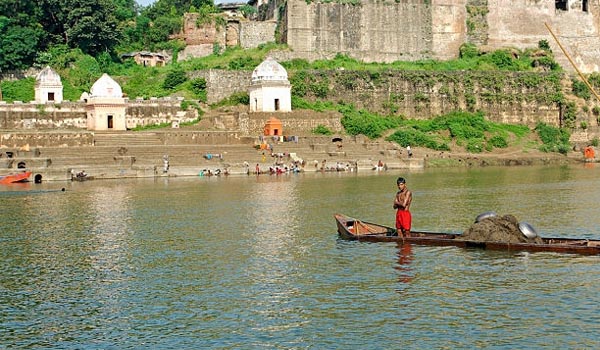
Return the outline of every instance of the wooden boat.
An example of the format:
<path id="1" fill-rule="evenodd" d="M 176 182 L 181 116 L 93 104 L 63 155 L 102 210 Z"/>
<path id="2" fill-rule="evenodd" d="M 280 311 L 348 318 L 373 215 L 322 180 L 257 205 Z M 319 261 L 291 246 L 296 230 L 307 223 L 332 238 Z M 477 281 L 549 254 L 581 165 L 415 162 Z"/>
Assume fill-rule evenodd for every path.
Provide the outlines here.
<path id="1" fill-rule="evenodd" d="M 95 178 L 92 176 L 86 175 L 84 176 L 73 176 L 71 177 L 71 181 L 83 182 L 84 181 L 92 180 Z"/>
<path id="2" fill-rule="evenodd" d="M 31 171 L 26 171 L 24 172 L 7 175 L 0 175 L 0 184 L 7 184 L 23 182 L 27 182 L 32 173 Z"/>
<path id="3" fill-rule="evenodd" d="M 393 242 L 402 241 L 422 245 L 445 246 L 454 246 L 466 248 L 480 248 L 494 250 L 517 251 L 544 252 L 571 253 L 575 254 L 594 255 L 600 254 L 600 240 L 561 238 L 542 238 L 543 244 L 523 243 L 485 242 L 468 240 L 462 239 L 460 234 L 412 231 L 410 237 L 397 237 L 395 228 L 360 220 L 341 214 L 335 214 L 334 217 L 336 221 L 338 233 L 340 237 L 345 239 L 372 242 Z"/>

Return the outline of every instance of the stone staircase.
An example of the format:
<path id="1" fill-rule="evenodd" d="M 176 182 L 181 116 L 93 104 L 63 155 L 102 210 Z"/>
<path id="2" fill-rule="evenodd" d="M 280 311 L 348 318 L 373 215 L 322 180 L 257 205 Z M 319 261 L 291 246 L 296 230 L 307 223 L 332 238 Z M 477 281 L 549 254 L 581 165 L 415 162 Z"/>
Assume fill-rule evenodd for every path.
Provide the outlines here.
<path id="1" fill-rule="evenodd" d="M 255 165 L 259 164 L 261 170 L 266 170 L 278 160 L 289 166 L 293 161 L 292 154 L 305 161 L 304 171 L 319 171 L 324 159 L 328 168 L 334 168 L 338 161 L 343 166 L 358 166 L 358 170 L 371 170 L 381 160 L 392 168 L 422 167 L 422 163 L 415 159 L 408 160 L 399 148 L 388 142 L 371 142 L 364 139 L 346 138 L 341 146 L 337 143 L 331 142 L 331 137 L 312 137 L 300 138 L 298 142 L 271 142 L 273 146 L 273 156 L 270 150 L 261 150 L 250 144 L 216 145 L 165 145 L 159 133 L 97 133 L 94 138 L 94 146 L 70 147 L 40 147 L 30 152 L 17 152 L 14 158 L 9 160 L 0 158 L 0 169 L 16 169 L 18 162 L 25 162 L 26 167 L 46 180 L 70 180 L 71 173 L 83 170 L 96 178 L 144 177 L 163 175 L 163 157 L 167 154 L 169 161 L 169 176 L 196 176 L 203 170 L 227 169 L 233 174 L 246 172 L 245 164 L 249 164 L 249 170 L 254 171 Z M 314 166 L 316 160 L 319 166 Z"/>

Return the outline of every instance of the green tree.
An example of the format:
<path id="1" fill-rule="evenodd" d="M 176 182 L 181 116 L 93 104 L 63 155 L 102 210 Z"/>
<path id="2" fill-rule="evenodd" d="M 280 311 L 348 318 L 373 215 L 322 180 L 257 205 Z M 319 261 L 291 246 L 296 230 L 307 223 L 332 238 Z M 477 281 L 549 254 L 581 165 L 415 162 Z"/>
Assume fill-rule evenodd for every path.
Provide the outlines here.
<path id="1" fill-rule="evenodd" d="M 118 43 L 121 36 L 118 30 L 119 23 L 115 14 L 116 9 L 112 0 L 39 0 L 39 5 L 44 12 L 40 22 L 54 40 L 68 45 L 73 48 L 79 48 L 84 52 L 95 56 L 102 51 L 111 51 Z"/>
<path id="2" fill-rule="evenodd" d="M 25 27 L 15 23 L 6 17 L 0 15 L 0 71 L 5 70 L 24 69 L 32 65 L 37 53 L 37 47 L 39 42 L 43 36 L 43 32 L 40 28 L 32 27 Z"/>

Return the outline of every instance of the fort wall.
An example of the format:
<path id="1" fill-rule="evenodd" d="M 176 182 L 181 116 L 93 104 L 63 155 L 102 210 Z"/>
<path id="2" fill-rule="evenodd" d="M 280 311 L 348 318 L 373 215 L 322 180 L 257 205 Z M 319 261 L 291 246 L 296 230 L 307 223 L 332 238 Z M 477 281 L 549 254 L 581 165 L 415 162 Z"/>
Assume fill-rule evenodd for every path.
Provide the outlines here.
<path id="1" fill-rule="evenodd" d="M 460 45 L 468 42 L 492 50 L 509 47 L 515 47 L 521 49 L 537 47 L 540 40 L 547 40 L 554 52 L 557 60 L 566 71 L 574 71 L 545 26 L 546 22 L 554 31 L 582 71 L 588 73 L 599 71 L 600 51 L 600 3 L 580 0 L 567 2 L 567 8 L 563 9 L 553 0 L 436 0 L 426 1 L 412 0 L 399 2 L 364 0 L 357 4 L 295 0 L 289 0 L 281 22 L 282 32 L 281 40 L 290 46 L 291 51 L 277 52 L 274 57 L 280 60 L 303 58 L 308 60 L 329 59 L 340 53 L 368 62 L 391 62 L 399 60 L 410 61 L 424 59 L 435 59 L 446 60 L 458 57 Z"/>

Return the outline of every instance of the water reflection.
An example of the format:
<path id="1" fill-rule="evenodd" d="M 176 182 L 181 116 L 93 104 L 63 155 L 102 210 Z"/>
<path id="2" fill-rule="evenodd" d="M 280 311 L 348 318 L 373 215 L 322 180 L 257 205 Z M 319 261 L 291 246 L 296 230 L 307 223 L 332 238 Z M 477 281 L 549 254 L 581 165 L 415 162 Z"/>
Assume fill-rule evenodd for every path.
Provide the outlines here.
<path id="1" fill-rule="evenodd" d="M 399 273 L 398 277 L 398 281 L 404 283 L 410 283 L 414 277 L 414 273 L 411 268 L 410 265 L 413 259 L 412 246 L 411 244 L 400 241 L 397 242 L 398 254 L 398 260 L 397 264 L 395 268 Z"/>

